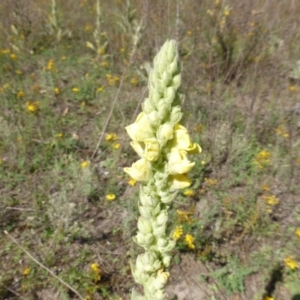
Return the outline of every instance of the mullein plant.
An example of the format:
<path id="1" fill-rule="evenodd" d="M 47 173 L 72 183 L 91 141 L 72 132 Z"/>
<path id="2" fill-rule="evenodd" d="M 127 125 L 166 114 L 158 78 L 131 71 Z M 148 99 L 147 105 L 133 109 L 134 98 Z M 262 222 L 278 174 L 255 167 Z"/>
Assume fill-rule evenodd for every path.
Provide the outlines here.
<path id="1" fill-rule="evenodd" d="M 170 266 L 171 254 L 176 242 L 172 238 L 173 226 L 169 219 L 169 212 L 179 189 L 186 188 L 191 185 L 191 181 L 186 174 L 196 165 L 188 159 L 188 154 L 198 154 L 202 151 L 199 145 L 192 142 L 187 130 L 180 122 L 183 115 L 181 108 L 183 97 L 179 90 L 181 83 L 181 73 L 176 41 L 168 39 L 154 59 L 154 67 L 149 76 L 149 96 L 142 105 L 142 111 L 138 116 L 135 122 L 125 128 L 128 134 L 132 140 L 130 144 L 137 153 L 140 159 L 123 170 L 134 180 L 142 182 L 140 189 L 138 206 L 140 214 L 137 225 L 138 230 L 134 240 L 137 244 L 144 248 L 145 252 L 137 257 L 135 264 L 131 263 L 132 272 L 135 281 L 144 287 L 144 297 L 134 290 L 132 294 L 132 300 L 158 300 L 167 299 L 165 287 L 169 277 L 168 267 Z"/>

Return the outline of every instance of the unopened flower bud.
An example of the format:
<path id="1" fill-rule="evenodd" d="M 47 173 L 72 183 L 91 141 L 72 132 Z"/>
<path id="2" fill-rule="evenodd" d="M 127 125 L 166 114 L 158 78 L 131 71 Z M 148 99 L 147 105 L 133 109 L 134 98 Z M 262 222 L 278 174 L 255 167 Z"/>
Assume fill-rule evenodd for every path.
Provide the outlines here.
<path id="1" fill-rule="evenodd" d="M 139 231 L 143 234 L 147 234 L 152 232 L 151 220 L 150 222 L 150 220 L 143 217 L 139 217 L 138 222 L 138 226 L 137 224 Z"/>

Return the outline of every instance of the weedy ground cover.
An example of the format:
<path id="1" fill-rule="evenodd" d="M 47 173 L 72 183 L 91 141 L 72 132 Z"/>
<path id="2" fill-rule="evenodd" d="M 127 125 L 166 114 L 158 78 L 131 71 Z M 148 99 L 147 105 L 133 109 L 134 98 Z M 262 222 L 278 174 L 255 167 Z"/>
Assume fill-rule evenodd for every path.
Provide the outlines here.
<path id="1" fill-rule="evenodd" d="M 182 66 L 182 91 L 185 95 L 185 126 L 189 129 L 193 140 L 201 145 L 202 150 L 191 173 L 193 185 L 180 193 L 175 202 L 173 214 L 175 249 L 169 291 L 177 294 L 178 298 L 197 299 L 193 292 L 205 299 L 298 299 L 300 276 L 300 133 L 299 8 L 294 1 L 225 1 L 99 1 L 1 1 L 0 6 L 0 200 L 0 299 L 129 299 L 133 281 L 129 264 L 130 257 L 136 257 L 140 249 L 131 242 L 136 230 L 138 184 L 123 172 L 123 168 L 135 161 L 135 155 L 123 128 L 134 121 L 147 92 L 147 79 L 153 58 L 166 39 L 177 38 Z"/>

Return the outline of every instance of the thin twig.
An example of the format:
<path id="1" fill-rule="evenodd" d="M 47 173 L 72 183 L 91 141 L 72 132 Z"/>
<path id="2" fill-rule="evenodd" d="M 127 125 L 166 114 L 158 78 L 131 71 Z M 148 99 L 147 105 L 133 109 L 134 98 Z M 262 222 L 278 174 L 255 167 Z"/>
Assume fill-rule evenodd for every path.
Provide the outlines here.
<path id="1" fill-rule="evenodd" d="M 57 276 L 55 273 L 45 266 L 30 254 L 24 247 L 19 244 L 17 240 L 10 235 L 7 231 L 4 231 L 4 234 L 8 236 L 10 240 L 18 246 L 27 256 L 42 268 L 52 275 L 52 276 L 69 289 L 75 294 L 82 300 L 84 300 L 84 297 L 77 291 L 67 283 Z"/>

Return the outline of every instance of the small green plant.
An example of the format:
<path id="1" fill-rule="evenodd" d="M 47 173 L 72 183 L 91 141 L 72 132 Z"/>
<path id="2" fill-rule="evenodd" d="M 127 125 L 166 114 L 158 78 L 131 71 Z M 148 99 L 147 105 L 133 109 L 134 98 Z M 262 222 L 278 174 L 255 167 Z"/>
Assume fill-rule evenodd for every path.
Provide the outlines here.
<path id="1" fill-rule="evenodd" d="M 218 283 L 221 288 L 225 290 L 228 294 L 239 293 L 243 293 L 245 289 L 244 281 L 247 276 L 256 270 L 252 267 L 243 266 L 240 260 L 235 257 L 231 257 L 225 266 L 218 269 L 210 272 L 209 276 L 213 277 Z"/>

